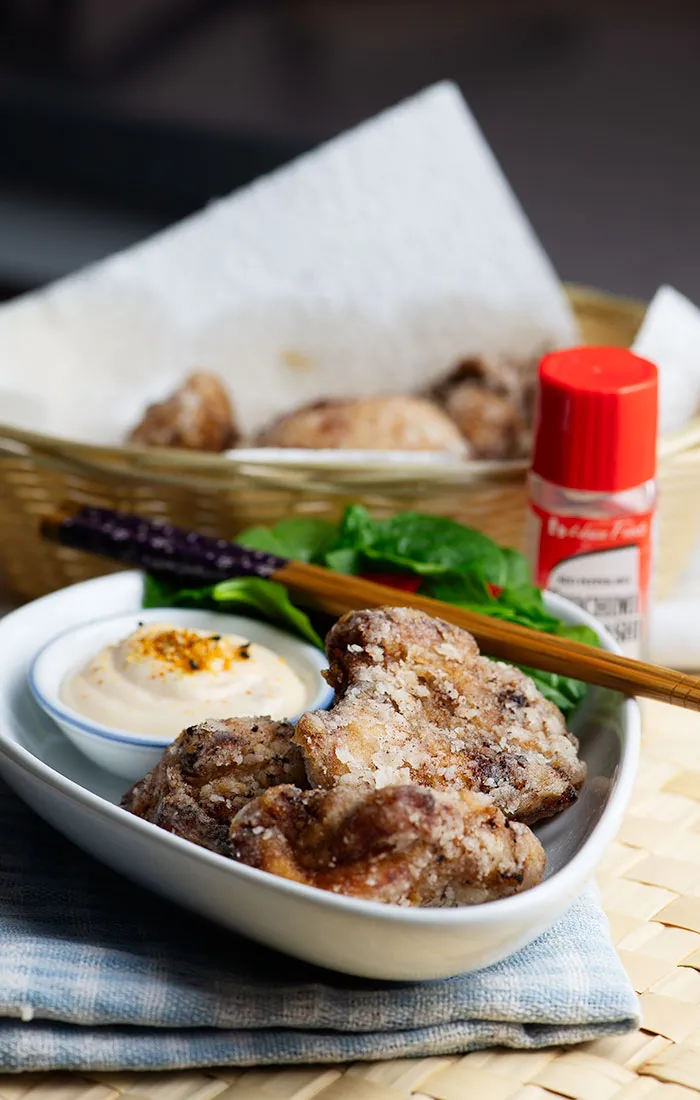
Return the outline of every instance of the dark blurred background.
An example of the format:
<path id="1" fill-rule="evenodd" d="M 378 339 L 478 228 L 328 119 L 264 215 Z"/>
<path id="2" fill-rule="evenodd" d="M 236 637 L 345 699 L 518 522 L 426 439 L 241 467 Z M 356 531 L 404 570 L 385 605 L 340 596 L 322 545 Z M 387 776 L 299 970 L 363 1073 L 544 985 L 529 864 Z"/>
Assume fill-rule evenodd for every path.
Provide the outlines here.
<path id="1" fill-rule="evenodd" d="M 437 79 L 449 77 L 459 84 L 563 278 L 643 297 L 667 280 L 700 302 L 700 0 L 208 0 L 0 0 L 0 295 L 7 297 L 46 282 L 145 236 Z"/>

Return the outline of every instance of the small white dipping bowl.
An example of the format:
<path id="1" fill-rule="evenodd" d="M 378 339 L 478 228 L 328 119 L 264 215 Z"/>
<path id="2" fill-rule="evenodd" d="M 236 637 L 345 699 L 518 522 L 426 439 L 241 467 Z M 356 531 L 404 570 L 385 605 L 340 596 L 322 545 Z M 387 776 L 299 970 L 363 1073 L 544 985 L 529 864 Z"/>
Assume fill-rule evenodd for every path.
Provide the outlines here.
<path id="1" fill-rule="evenodd" d="M 67 678 L 79 671 L 93 657 L 105 647 L 119 642 L 137 629 L 140 624 L 163 623 L 226 634 L 235 634 L 266 647 L 283 657 L 307 689 L 305 710 L 326 709 L 332 701 L 333 692 L 321 675 L 329 664 L 321 651 L 275 627 L 249 618 L 204 610 L 189 610 L 173 608 L 154 608 L 85 623 L 59 634 L 42 648 L 31 663 L 28 679 L 31 692 L 39 705 L 57 724 L 78 749 L 102 768 L 133 782 L 141 778 L 158 763 L 163 751 L 177 735 L 145 736 L 92 721 L 63 702 L 61 698 L 61 689 Z M 190 724 L 209 717 L 204 712 Z M 288 716 L 292 722 L 300 715 Z"/>

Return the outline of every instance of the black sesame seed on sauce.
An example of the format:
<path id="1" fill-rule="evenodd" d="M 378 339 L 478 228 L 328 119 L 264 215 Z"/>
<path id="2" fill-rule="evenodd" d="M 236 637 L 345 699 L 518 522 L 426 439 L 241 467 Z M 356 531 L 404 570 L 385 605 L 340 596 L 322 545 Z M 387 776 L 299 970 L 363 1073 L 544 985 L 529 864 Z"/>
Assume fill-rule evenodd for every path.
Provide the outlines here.
<path id="1" fill-rule="evenodd" d="M 239 647 L 234 645 L 223 635 L 218 635 L 216 641 L 210 635 L 191 630 L 185 627 L 167 627 L 161 630 L 152 629 L 134 638 L 132 659 L 156 660 L 172 672 L 189 674 L 201 671 L 217 672 L 230 671 L 235 661 L 239 659 Z"/>

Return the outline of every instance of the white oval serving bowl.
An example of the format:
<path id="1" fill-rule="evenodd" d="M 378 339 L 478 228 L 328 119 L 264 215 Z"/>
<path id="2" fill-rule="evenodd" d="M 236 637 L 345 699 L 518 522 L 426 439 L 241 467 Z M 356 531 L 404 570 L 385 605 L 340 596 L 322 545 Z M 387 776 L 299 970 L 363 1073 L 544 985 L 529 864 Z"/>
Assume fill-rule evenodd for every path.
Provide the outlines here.
<path id="1" fill-rule="evenodd" d="M 245 617 L 204 610 L 170 608 L 138 609 L 138 610 L 81 623 L 61 632 L 42 647 L 31 664 L 28 675 L 30 688 L 37 702 L 77 747 L 99 766 L 134 783 L 158 763 L 164 749 L 178 734 L 145 736 L 93 721 L 63 702 L 60 693 L 66 678 L 78 671 L 105 647 L 121 641 L 143 624 L 163 623 L 226 634 L 235 634 L 266 647 L 283 657 L 305 686 L 306 700 L 302 710 L 326 709 L 332 701 L 333 693 L 321 674 L 329 665 L 323 653 L 313 646 L 273 626 Z M 192 725 L 210 716 L 203 709 L 200 714 L 183 723 L 183 727 Z M 84 610 L 86 618 L 92 613 L 92 605 L 85 603 Z M 293 721 L 299 718 L 297 714 L 288 717 Z"/>
<path id="2" fill-rule="evenodd" d="M 228 928 L 317 965 L 375 979 L 412 980 L 433 979 L 482 968 L 515 951 L 549 927 L 582 890 L 617 831 L 633 785 L 640 740 L 640 719 L 636 702 L 591 688 L 574 724 L 589 771 L 578 803 L 536 830 L 547 851 L 546 881 L 529 891 L 500 901 L 454 909 L 409 909 L 346 898 L 292 882 L 240 864 L 200 848 L 118 808 L 126 785 L 79 753 L 33 701 L 27 682 L 28 667 L 47 634 L 65 630 L 84 620 L 86 605 L 94 615 L 108 616 L 139 609 L 142 591 L 141 574 L 129 571 L 90 581 L 42 598 L 10 614 L 0 622 L 0 773 L 22 798 L 59 831 L 106 864 L 157 893 Z M 570 623 L 594 624 L 590 617 L 562 599 L 547 596 L 547 607 Z M 610 636 L 596 626 L 606 649 L 617 649 Z"/>

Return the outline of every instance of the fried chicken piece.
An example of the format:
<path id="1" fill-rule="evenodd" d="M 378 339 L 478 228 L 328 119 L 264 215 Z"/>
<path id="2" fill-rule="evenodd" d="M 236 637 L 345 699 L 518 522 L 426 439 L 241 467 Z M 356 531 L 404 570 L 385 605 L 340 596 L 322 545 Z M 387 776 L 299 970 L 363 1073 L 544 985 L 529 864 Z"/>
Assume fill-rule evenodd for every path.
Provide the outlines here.
<path id="1" fill-rule="evenodd" d="M 527 452 L 528 436 L 523 417 L 510 398 L 489 391 L 471 383 L 463 383 L 453 388 L 446 400 L 445 409 L 472 447 L 474 458 L 481 459 L 505 460 L 520 457 Z"/>
<path id="2" fill-rule="evenodd" d="M 528 410 L 525 382 L 518 372 L 506 363 L 498 364 L 477 358 L 461 362 L 451 374 L 434 389 L 433 395 L 444 407 L 472 448 L 473 457 L 481 459 L 509 459 L 519 457 L 529 452 L 530 434 L 527 426 Z"/>
<path id="3" fill-rule="evenodd" d="M 123 808 L 166 830 L 216 852 L 227 854 L 229 828 L 234 814 L 247 802 L 269 787 L 289 783 L 304 787 L 307 782 L 300 751 L 292 741 L 293 727 L 289 723 L 264 717 L 206 721 L 185 730 L 166 750 L 157 766 L 126 793 L 121 804 Z"/>
<path id="4" fill-rule="evenodd" d="M 326 647 L 330 664 L 327 679 L 336 692 L 336 701 L 329 711 L 304 714 L 298 722 L 295 738 L 302 750 L 311 785 L 327 788 L 342 784 L 367 784 L 376 788 L 399 784 L 415 784 L 441 790 L 475 790 L 487 793 L 507 816 L 530 823 L 557 813 L 574 801 L 585 777 L 585 766 L 577 757 L 577 741 L 568 731 L 560 710 L 540 694 L 531 679 L 515 668 L 480 657 L 476 643 L 468 632 L 409 608 L 386 607 L 348 613 L 328 632 Z"/>
<path id="5" fill-rule="evenodd" d="M 528 826 L 508 821 L 487 797 L 474 792 L 446 793 L 415 786 L 390 786 L 377 790 L 346 786 L 328 790 L 302 791 L 287 785 L 270 789 L 243 808 L 232 822 L 229 840 L 231 857 L 249 865 L 298 882 L 345 895 L 401 905 L 451 906 L 481 903 L 528 889 L 541 881 L 546 855 Z"/>
<path id="6" fill-rule="evenodd" d="M 476 356 L 462 360 L 432 388 L 431 397 L 442 405 L 455 387 L 467 383 L 477 385 L 494 393 L 510 397 L 519 404 L 521 392 L 533 369 L 530 364 L 519 368 L 504 360 L 498 360 Z"/>
<path id="7" fill-rule="evenodd" d="M 380 396 L 375 397 L 321 401 L 301 408 L 277 420 L 260 433 L 256 442 L 262 447 L 333 449 L 439 451 L 467 457 L 467 447 L 457 427 L 435 403 L 425 399 L 407 396 Z"/>
<path id="8" fill-rule="evenodd" d="M 169 447 L 212 452 L 221 452 L 233 446 L 238 437 L 231 400 L 221 380 L 215 375 L 203 372 L 197 372 L 190 375 L 176 391 L 163 401 L 148 406 L 143 418 L 130 434 L 127 441 L 143 446 Z"/>

